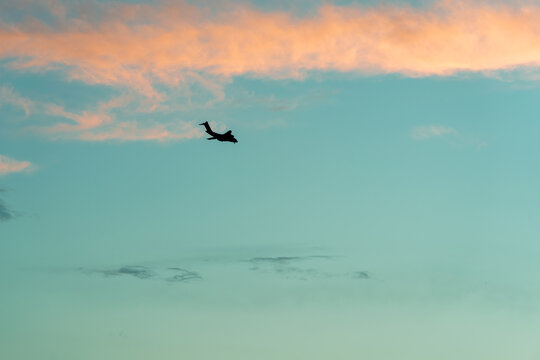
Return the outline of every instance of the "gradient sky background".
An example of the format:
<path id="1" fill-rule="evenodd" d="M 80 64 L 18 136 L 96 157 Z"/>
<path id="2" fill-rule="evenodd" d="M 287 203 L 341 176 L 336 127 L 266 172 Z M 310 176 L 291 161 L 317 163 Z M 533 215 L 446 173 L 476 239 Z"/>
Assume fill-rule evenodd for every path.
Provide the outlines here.
<path id="1" fill-rule="evenodd" d="M 540 282 L 539 142 L 540 7 L 533 1 L 385 1 L 320 1 L 232 2 L 0 0 L 0 358 L 5 359 L 417 359 L 540 359 Z M 233 129 L 239 144 L 209 142 L 197 124 L 209 120 L 217 130 Z"/>

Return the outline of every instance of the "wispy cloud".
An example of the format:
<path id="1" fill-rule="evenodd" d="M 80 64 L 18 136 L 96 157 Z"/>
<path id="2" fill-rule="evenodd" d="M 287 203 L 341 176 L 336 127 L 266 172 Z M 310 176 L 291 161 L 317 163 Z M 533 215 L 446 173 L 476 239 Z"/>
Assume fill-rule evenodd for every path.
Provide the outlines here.
<path id="1" fill-rule="evenodd" d="M 250 270 L 265 273 L 269 272 L 281 275 L 288 278 L 304 280 L 316 278 L 330 278 L 343 277 L 353 279 L 372 279 L 371 273 L 364 271 L 336 272 L 328 270 L 322 270 L 326 267 L 324 265 L 332 267 L 328 262 L 336 259 L 336 256 L 322 255 L 312 255 L 310 256 L 289 256 L 267 257 L 255 257 L 248 260 L 251 265 Z M 326 263 L 328 264 L 322 264 L 321 261 Z"/>
<path id="2" fill-rule="evenodd" d="M 6 86 L 2 86 L 0 89 L 0 108 L 4 104 L 8 104 L 17 107 L 21 108 L 25 113 L 28 116 L 34 103 L 29 99 L 25 98 L 16 93 L 11 87 Z"/>
<path id="3" fill-rule="evenodd" d="M 14 173 L 19 172 L 28 171 L 32 169 L 32 164 L 27 161 L 20 161 L 10 158 L 6 156 L 0 155 L 0 176 L 6 175 L 10 173 Z"/>
<path id="4" fill-rule="evenodd" d="M 138 265 L 125 265 L 117 268 L 99 269 L 95 269 L 81 268 L 77 270 L 87 274 L 100 274 L 106 277 L 119 277 L 123 276 L 132 277 L 143 280 L 151 279 L 156 280 L 160 280 L 168 282 L 188 282 L 194 280 L 201 280 L 202 276 L 198 273 L 181 267 L 167 267 L 163 268 L 159 267 L 153 267 Z"/>
<path id="5" fill-rule="evenodd" d="M 113 276 L 111 277 L 117 276 L 126 275 L 135 277 L 141 279 L 147 279 L 157 276 L 150 268 L 143 266 L 132 265 L 134 266 L 123 266 L 119 268 L 115 269 L 105 270 L 95 270 L 95 272 L 101 273 L 106 276 Z"/>
<path id="6" fill-rule="evenodd" d="M 410 131 L 410 136 L 413 140 L 422 141 L 434 138 L 444 138 L 447 143 L 457 147 L 475 147 L 479 149 L 485 148 L 489 145 L 488 141 L 480 137 L 470 134 L 459 132 L 455 129 L 447 126 L 439 125 L 427 125 L 415 127 Z"/>
<path id="7" fill-rule="evenodd" d="M 167 277 L 166 276 L 166 281 L 173 282 L 181 282 L 193 280 L 201 280 L 202 276 L 198 273 L 193 271 L 182 268 L 176 267 L 170 267 L 166 269 L 173 272 L 173 274 Z"/>
<path id="8" fill-rule="evenodd" d="M 80 133 L 72 138 L 87 141 L 105 141 L 109 140 L 130 141 L 148 140 L 159 141 L 166 141 L 192 139 L 202 137 L 203 133 L 192 123 L 179 121 L 175 123 L 171 122 L 166 124 L 149 122 L 145 127 L 141 127 L 137 122 L 127 122 L 117 122 L 112 126 L 96 131 Z"/>
<path id="9" fill-rule="evenodd" d="M 50 125 L 30 125 L 25 127 L 24 131 L 32 133 L 55 140 L 62 139 L 90 141 L 106 141 L 110 140 L 121 141 L 162 141 L 181 140 L 202 137 L 202 132 L 194 123 L 180 120 L 174 121 L 169 121 L 165 123 L 148 119 L 142 120 L 119 120 L 129 116 L 129 112 L 124 108 L 134 99 L 129 96 L 119 96 L 100 103 L 86 110 L 78 111 L 67 111 L 64 106 L 48 103 L 32 102 L 36 113 L 46 115 L 52 119 Z"/>
<path id="10" fill-rule="evenodd" d="M 438 137 L 446 135 L 457 135 L 458 133 L 454 128 L 438 125 L 429 125 L 427 126 L 419 126 L 412 129 L 410 135 L 412 139 L 419 140 L 426 140 L 434 137 Z"/>

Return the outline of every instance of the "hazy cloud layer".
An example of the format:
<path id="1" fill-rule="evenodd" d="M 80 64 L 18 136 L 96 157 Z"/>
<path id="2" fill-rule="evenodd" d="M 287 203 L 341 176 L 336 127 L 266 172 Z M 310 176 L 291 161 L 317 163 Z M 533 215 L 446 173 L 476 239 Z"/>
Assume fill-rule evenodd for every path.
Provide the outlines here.
<path id="1" fill-rule="evenodd" d="M 344 262 L 342 257 L 327 255 L 307 255 L 305 256 L 259 256 L 243 260 L 233 257 L 225 256 L 211 257 L 207 256 L 190 258 L 186 261 L 213 276 L 209 277 L 220 278 L 231 276 L 238 276 L 238 271 L 248 274 L 279 276 L 288 279 L 304 280 L 321 279 L 349 279 L 366 280 L 374 278 L 370 272 L 353 268 L 348 269 Z M 164 264 L 154 265 L 140 265 L 134 264 L 115 267 L 81 267 L 76 271 L 89 275 L 99 275 L 105 278 L 134 278 L 142 280 L 155 280 L 169 282 L 189 282 L 203 279 L 201 273 L 188 268 Z"/>

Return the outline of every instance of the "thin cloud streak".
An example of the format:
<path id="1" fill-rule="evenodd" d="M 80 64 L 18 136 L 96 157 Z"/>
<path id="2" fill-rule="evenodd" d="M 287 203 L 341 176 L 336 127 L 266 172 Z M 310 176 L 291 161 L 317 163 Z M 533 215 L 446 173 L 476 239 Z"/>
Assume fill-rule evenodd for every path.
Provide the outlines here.
<path id="1" fill-rule="evenodd" d="M 249 270 L 261 273 L 267 273 L 269 272 L 277 274 L 289 279 L 298 279 L 302 280 L 315 279 L 345 278 L 366 280 L 372 278 L 371 273 L 366 271 L 340 272 L 336 272 L 325 270 L 321 261 L 327 262 L 335 259 L 338 257 L 325 255 L 314 255 L 310 256 L 289 256 L 267 257 L 255 257 L 248 260 L 251 265 Z"/>
<path id="2" fill-rule="evenodd" d="M 176 140 L 184 140 L 203 137 L 203 133 L 191 123 L 185 122 L 181 122 L 164 124 L 156 123 L 149 127 L 142 128 L 135 122 L 120 122 L 107 129 L 94 132 L 85 132 L 71 138 L 86 141 L 105 141 L 109 140 L 128 141 L 139 141 L 143 140 L 150 141 L 150 140 L 162 142 Z"/>
<path id="3" fill-rule="evenodd" d="M 0 55 L 12 68 L 49 70 L 60 65 L 66 66 L 70 77 L 86 83 L 128 87 L 147 97 L 159 100 L 164 95 L 155 88 L 156 83 L 173 87 L 182 83 L 180 74 L 191 72 L 225 77 L 246 74 L 276 78 L 286 77 L 301 78 L 307 70 L 369 73 L 400 73 L 407 76 L 450 75 L 462 71 L 487 71 L 511 69 L 521 66 L 537 67 L 540 63 L 540 8 L 536 6 L 513 6 L 498 4 L 478 4 L 444 1 L 426 9 L 387 5 L 374 7 L 323 5 L 314 16 L 300 18 L 284 12 L 263 12 L 244 5 L 237 6 L 218 14 L 211 14 L 193 5 L 168 3 L 160 5 L 100 4 L 89 1 L 76 17 L 65 19 L 52 26 L 36 19 L 22 23 L 0 24 Z M 62 14 L 55 2 L 54 13 Z M 92 12 L 101 15 L 103 20 L 98 20 Z"/>
<path id="4" fill-rule="evenodd" d="M 134 277 L 141 280 L 161 280 L 171 283 L 190 282 L 194 280 L 201 280 L 204 278 L 197 272 L 179 267 L 166 267 L 168 268 L 151 267 L 139 265 L 125 265 L 118 268 L 104 269 L 98 269 L 78 268 L 77 270 L 86 274 L 100 274 L 106 277 L 116 277 L 123 276 Z"/>

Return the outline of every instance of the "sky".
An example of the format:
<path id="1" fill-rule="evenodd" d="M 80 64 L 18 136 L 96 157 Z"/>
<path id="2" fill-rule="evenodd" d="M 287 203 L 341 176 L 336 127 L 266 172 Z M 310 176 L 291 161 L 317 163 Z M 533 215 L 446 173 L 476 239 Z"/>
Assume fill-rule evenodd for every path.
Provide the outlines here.
<path id="1" fill-rule="evenodd" d="M 302 359 L 520 359 L 540 360 L 539 220 L 540 170 L 535 155 L 539 153 L 540 8 L 535 1 L 240 1 L 124 1 L 0 0 L 0 358 L 5 359 Z M 231 128 L 238 144 L 209 141 L 200 124 L 206 120 L 220 133 Z"/>

